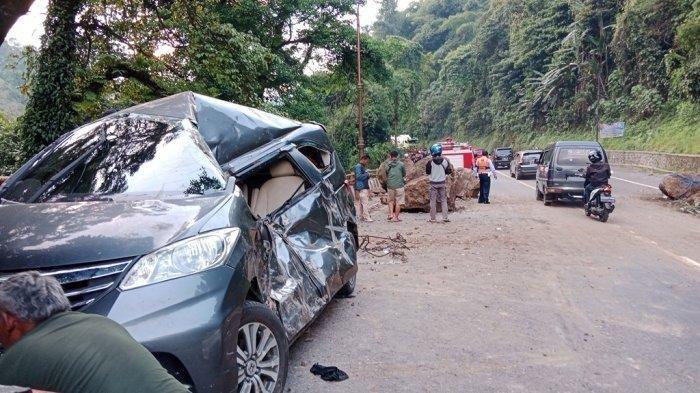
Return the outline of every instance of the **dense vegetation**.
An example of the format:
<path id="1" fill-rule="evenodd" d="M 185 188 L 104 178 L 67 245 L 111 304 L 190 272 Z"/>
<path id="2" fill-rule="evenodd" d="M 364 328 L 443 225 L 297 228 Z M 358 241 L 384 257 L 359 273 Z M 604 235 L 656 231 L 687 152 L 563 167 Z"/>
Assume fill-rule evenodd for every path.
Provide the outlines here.
<path id="1" fill-rule="evenodd" d="M 383 0 L 377 23 L 362 35 L 365 137 L 370 155 L 378 159 L 386 153 L 388 135 L 409 133 L 427 142 L 449 135 L 491 147 L 505 143 L 520 147 L 541 146 L 556 138 L 592 138 L 595 122 L 625 121 L 628 125 L 627 136 L 604 142 L 611 147 L 700 153 L 700 0 L 423 0 L 397 12 L 395 0 Z M 201 1 L 169 0 L 134 1 L 71 0 L 50 2 L 41 48 L 27 51 L 24 89 L 29 93 L 29 104 L 18 122 L 0 120 L 0 171 L 6 172 L 70 127 L 93 119 L 106 112 L 188 89 L 302 119 L 325 123 L 346 164 L 357 154 L 355 60 L 353 17 L 354 0 Z"/>
<path id="2" fill-rule="evenodd" d="M 625 121 L 628 125 L 627 137 L 604 141 L 607 146 L 695 153 L 700 152 L 700 44 L 700 0 L 499 0 L 483 1 L 429 0 L 414 4 L 405 11 L 396 12 L 391 0 L 384 0 L 385 10 L 374 28 L 378 37 L 399 35 L 419 44 L 425 53 L 433 56 L 433 68 L 439 69 L 438 75 L 420 95 L 416 103 L 421 115 L 409 130 L 426 139 L 434 139 L 450 134 L 492 146 L 503 143 L 513 143 L 520 146 L 541 145 L 560 137 L 593 138 L 596 118 L 603 122 Z"/>

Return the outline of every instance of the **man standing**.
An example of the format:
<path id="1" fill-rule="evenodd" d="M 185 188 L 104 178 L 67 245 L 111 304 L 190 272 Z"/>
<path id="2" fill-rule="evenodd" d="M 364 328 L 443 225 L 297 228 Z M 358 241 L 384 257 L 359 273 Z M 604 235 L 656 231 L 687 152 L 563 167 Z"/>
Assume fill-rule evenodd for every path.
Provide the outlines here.
<path id="1" fill-rule="evenodd" d="M 27 272 L 13 275 L 0 283 L 0 344 L 7 350 L 0 358 L 0 385 L 18 386 L 45 391 L 65 393 L 86 392 L 116 393 L 129 392 L 146 392 L 188 393 L 188 389 L 168 373 L 148 350 L 134 340 L 124 328 L 112 320 L 101 316 L 70 311 L 70 304 L 58 282 L 52 277 L 41 276 L 38 272 Z"/>
<path id="2" fill-rule="evenodd" d="M 404 164 L 398 160 L 398 151 L 391 151 L 390 156 L 390 160 L 385 169 L 387 182 L 389 214 L 388 220 L 397 222 L 401 221 L 399 216 L 401 205 L 405 204 L 405 179 L 406 173 Z"/>
<path id="3" fill-rule="evenodd" d="M 488 151 L 484 150 L 482 155 L 476 160 L 475 167 L 480 183 L 480 189 L 478 203 L 489 204 L 490 182 L 490 175 L 493 175 L 494 179 L 498 179 L 496 173 L 493 163 L 489 157 Z"/>
<path id="4" fill-rule="evenodd" d="M 429 149 L 433 158 L 426 165 L 426 172 L 429 176 L 430 188 L 430 222 L 436 222 L 436 207 L 438 200 L 441 204 L 441 209 L 444 222 L 449 222 L 448 213 L 448 208 L 446 190 L 446 176 L 452 173 L 452 169 L 448 160 L 441 156 L 442 152 L 442 144 L 435 144 Z"/>
<path id="5" fill-rule="evenodd" d="M 369 211 L 369 180 L 370 176 L 366 169 L 370 159 L 369 155 L 365 155 L 360 158 L 360 162 L 355 167 L 355 203 L 357 214 L 361 219 L 363 221 L 370 222 L 374 221 L 371 218 Z"/>

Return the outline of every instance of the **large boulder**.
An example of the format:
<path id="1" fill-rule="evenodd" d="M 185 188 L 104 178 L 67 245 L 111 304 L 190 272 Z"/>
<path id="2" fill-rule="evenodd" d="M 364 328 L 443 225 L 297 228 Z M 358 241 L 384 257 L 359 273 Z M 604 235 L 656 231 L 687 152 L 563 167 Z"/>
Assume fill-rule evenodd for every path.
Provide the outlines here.
<path id="1" fill-rule="evenodd" d="M 433 157 L 426 157 L 414 163 L 409 159 L 411 163 L 410 170 L 408 164 L 406 167 L 406 175 L 407 181 L 410 181 L 426 175 L 425 169 L 426 165 Z"/>
<path id="2" fill-rule="evenodd" d="M 659 188 L 664 195 L 674 200 L 687 198 L 692 196 L 700 191 L 700 174 L 686 173 L 679 173 L 675 174 L 670 174 L 663 177 L 659 185 Z"/>
<path id="3" fill-rule="evenodd" d="M 432 158 L 430 157 L 425 157 L 414 164 L 411 160 L 403 160 L 406 167 L 406 176 L 407 182 L 405 188 L 405 203 L 404 208 L 408 210 L 418 210 L 429 211 L 430 185 L 425 169 L 426 165 Z M 472 172 L 463 168 L 455 168 L 452 174 L 448 176 L 446 182 L 448 201 L 448 208 L 453 211 L 455 207 L 455 202 L 457 198 L 473 198 L 478 196 L 479 184 L 478 179 L 473 176 Z M 381 198 L 382 203 L 386 204 L 386 197 Z M 441 208 L 438 204 L 438 212 Z"/>
<path id="4" fill-rule="evenodd" d="M 457 198 L 472 198 L 478 195 L 478 180 L 468 171 L 461 168 L 457 168 L 452 175 L 448 176 L 446 181 L 448 208 L 453 211 L 455 207 L 455 202 Z M 424 175 L 408 181 L 405 188 L 406 198 L 405 208 L 411 210 L 418 210 L 429 211 L 430 192 L 429 194 L 430 186 L 428 175 Z M 442 210 L 438 204 L 438 211 Z"/>

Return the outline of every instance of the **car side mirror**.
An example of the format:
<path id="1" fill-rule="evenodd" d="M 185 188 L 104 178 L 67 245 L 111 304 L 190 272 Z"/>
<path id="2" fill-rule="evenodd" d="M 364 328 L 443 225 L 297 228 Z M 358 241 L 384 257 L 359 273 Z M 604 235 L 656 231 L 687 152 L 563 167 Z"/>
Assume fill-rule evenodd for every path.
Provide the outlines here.
<path id="1" fill-rule="evenodd" d="M 232 175 L 228 177 L 225 189 L 227 193 L 233 193 L 236 187 L 236 178 Z"/>

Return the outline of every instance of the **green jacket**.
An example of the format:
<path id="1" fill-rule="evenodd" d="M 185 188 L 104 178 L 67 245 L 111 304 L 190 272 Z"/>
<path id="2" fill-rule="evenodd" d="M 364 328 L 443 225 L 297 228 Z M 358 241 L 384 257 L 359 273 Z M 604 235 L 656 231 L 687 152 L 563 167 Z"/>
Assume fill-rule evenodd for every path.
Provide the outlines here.
<path id="1" fill-rule="evenodd" d="M 124 328 L 115 322 L 102 316 L 72 312 L 63 312 L 51 317 L 26 334 L 0 357 L 0 385 L 18 386 L 64 393 L 95 392 L 106 393 L 189 393 L 188 389 L 168 373 L 148 350 L 134 340 Z"/>
<path id="2" fill-rule="evenodd" d="M 405 167 L 403 163 L 397 159 L 398 160 L 390 160 L 386 166 L 387 178 L 387 189 L 396 189 L 403 188 L 405 185 L 404 178 L 406 175 Z"/>

